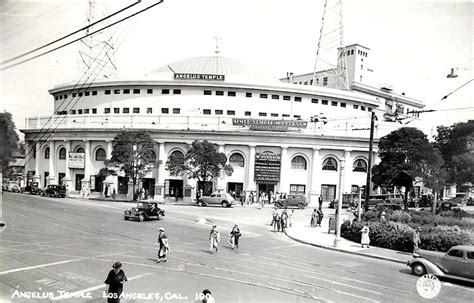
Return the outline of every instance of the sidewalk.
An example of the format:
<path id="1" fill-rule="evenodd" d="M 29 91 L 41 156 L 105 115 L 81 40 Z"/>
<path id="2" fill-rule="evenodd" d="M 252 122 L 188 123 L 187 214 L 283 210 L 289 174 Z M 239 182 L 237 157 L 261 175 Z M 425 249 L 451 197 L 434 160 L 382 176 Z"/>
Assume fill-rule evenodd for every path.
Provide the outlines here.
<path id="1" fill-rule="evenodd" d="M 402 252 L 371 246 L 368 248 L 361 248 L 360 244 L 341 238 L 337 248 L 334 245 L 334 241 L 336 237 L 335 232 L 328 233 L 329 222 L 329 218 L 334 217 L 334 210 L 326 208 L 323 208 L 324 216 L 321 227 L 312 228 L 310 225 L 311 215 L 297 216 L 293 218 L 293 223 L 291 228 L 287 228 L 285 232 L 288 237 L 296 241 L 307 244 L 323 248 L 372 258 L 385 260 L 405 264 L 413 257 L 411 253 Z M 349 216 L 344 209 L 341 216 L 349 217 Z"/>

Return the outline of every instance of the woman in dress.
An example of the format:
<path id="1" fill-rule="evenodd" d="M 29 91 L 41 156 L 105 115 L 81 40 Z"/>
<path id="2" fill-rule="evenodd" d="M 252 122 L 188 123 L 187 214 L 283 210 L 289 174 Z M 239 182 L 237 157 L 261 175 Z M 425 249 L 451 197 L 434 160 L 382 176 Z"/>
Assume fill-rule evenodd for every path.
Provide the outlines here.
<path id="1" fill-rule="evenodd" d="M 230 244 L 232 249 L 237 248 L 238 248 L 239 243 L 239 239 L 241 235 L 240 230 L 237 224 L 236 223 L 230 233 L 230 239 L 229 244 Z"/>
<path id="2" fill-rule="evenodd" d="M 365 244 L 368 247 L 366 248 L 370 248 L 369 244 L 370 244 L 369 232 L 370 232 L 369 228 L 368 226 L 364 226 L 360 231 L 362 233 L 361 238 L 361 246 L 363 249 Z"/>
<path id="3" fill-rule="evenodd" d="M 109 273 L 104 283 L 108 285 L 107 296 L 107 303 L 120 303 L 120 296 L 123 290 L 123 283 L 127 281 L 126 276 L 124 272 L 121 268 L 122 266 L 121 262 L 116 261 L 113 265 L 113 269 Z"/>
<path id="4" fill-rule="evenodd" d="M 217 228 L 217 226 L 218 225 L 214 224 L 211 229 L 209 237 L 210 243 L 210 252 L 212 255 L 215 251 L 217 254 L 218 249 L 218 245 L 220 241 L 220 234 Z"/>
<path id="5" fill-rule="evenodd" d="M 164 231 L 164 227 L 160 227 L 159 229 L 159 233 L 158 238 L 155 244 L 159 246 L 157 263 L 163 262 L 167 262 L 166 256 L 169 252 L 170 250 L 168 242 L 168 238 Z"/>

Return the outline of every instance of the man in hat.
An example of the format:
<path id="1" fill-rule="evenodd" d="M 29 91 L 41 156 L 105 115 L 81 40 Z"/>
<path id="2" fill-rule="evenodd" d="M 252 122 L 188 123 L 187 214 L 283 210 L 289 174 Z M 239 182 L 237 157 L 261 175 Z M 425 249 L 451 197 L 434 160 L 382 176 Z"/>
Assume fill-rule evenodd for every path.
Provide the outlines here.
<path id="1" fill-rule="evenodd" d="M 118 261 L 113 264 L 113 268 L 109 273 L 104 283 L 108 285 L 107 296 L 107 303 L 120 303 L 120 296 L 123 290 L 123 283 L 127 281 L 127 279 L 123 270 L 121 270 L 122 264 Z"/>
<path id="2" fill-rule="evenodd" d="M 230 233 L 230 239 L 229 244 L 230 244 L 232 249 L 237 248 L 238 248 L 239 240 L 239 239 L 241 235 L 240 230 L 237 224 L 235 224 Z"/>
<path id="3" fill-rule="evenodd" d="M 218 244 L 220 241 L 220 234 L 217 228 L 217 225 L 215 224 L 214 223 L 210 232 L 209 238 L 210 242 L 210 253 L 213 254 L 215 250 L 216 254 L 218 250 Z"/>
<path id="4" fill-rule="evenodd" d="M 167 262 L 166 256 L 167 254 L 170 250 L 168 243 L 168 238 L 164 231 L 164 227 L 160 227 L 159 230 L 159 234 L 156 242 L 155 245 L 159 245 L 158 256 L 157 264 L 158 263 L 163 262 Z"/>

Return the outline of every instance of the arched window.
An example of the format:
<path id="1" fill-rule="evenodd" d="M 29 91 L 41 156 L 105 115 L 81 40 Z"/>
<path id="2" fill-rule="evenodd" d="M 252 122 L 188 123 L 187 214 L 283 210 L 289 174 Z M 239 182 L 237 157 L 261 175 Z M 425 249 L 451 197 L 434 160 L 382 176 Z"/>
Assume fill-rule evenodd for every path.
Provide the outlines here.
<path id="1" fill-rule="evenodd" d="M 231 166 L 238 167 L 244 167 L 244 158 L 241 154 L 237 153 L 233 153 L 229 158 L 229 162 Z"/>
<path id="2" fill-rule="evenodd" d="M 104 149 L 102 148 L 98 148 L 96 151 L 95 160 L 98 161 L 105 161 L 106 159 L 106 153 Z"/>
<path id="3" fill-rule="evenodd" d="M 76 153 L 85 153 L 84 149 L 81 147 L 80 147 L 76 149 Z"/>
<path id="4" fill-rule="evenodd" d="M 44 157 L 45 159 L 49 159 L 50 157 L 50 151 L 49 147 L 46 147 L 44 151 Z"/>
<path id="5" fill-rule="evenodd" d="M 297 156 L 293 158 L 291 162 L 291 168 L 293 169 L 306 170 L 307 168 L 307 163 L 305 158 L 301 156 Z"/>
<path id="6" fill-rule="evenodd" d="M 63 146 L 61 149 L 60 147 L 59 154 L 59 159 L 66 159 L 66 150 Z"/>
<path id="7" fill-rule="evenodd" d="M 338 171 L 337 170 L 337 163 L 335 159 L 331 157 L 329 157 L 323 161 L 323 165 L 322 170 Z"/>
<path id="8" fill-rule="evenodd" d="M 156 161 L 157 157 L 155 152 L 154 150 L 150 150 L 150 160 L 152 163 L 156 163 Z"/>
<path id="9" fill-rule="evenodd" d="M 184 158 L 184 154 L 180 151 L 178 150 L 176 150 L 172 152 L 170 156 L 173 157 L 180 158 L 178 157 L 183 158 Z"/>
<path id="10" fill-rule="evenodd" d="M 362 159 L 357 159 L 353 164 L 353 171 L 356 172 L 367 172 L 367 165 L 366 161 Z"/>

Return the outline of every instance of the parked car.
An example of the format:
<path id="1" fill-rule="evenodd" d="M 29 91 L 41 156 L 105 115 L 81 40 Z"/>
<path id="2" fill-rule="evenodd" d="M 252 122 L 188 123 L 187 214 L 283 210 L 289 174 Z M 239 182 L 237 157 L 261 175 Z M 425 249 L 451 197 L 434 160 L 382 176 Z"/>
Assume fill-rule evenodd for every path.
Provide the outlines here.
<path id="1" fill-rule="evenodd" d="M 220 205 L 223 207 L 231 207 L 235 200 L 234 199 L 229 193 L 221 192 L 215 192 L 208 196 L 202 196 L 198 198 L 197 203 L 200 206 L 216 205 Z"/>
<path id="2" fill-rule="evenodd" d="M 342 208 L 357 207 L 358 201 L 359 196 L 358 193 L 347 193 L 342 195 Z M 337 199 L 335 199 L 331 201 L 329 205 L 329 208 L 335 208 L 337 205 L 339 200 Z M 361 204 L 363 207 L 363 198 L 361 198 Z"/>
<path id="3" fill-rule="evenodd" d="M 30 194 L 34 195 L 38 195 L 42 193 L 42 191 L 40 187 L 39 188 L 39 183 L 37 182 L 32 182 L 30 188 Z"/>
<path id="4" fill-rule="evenodd" d="M 469 197 L 467 193 L 457 193 L 456 196 L 450 199 L 446 200 L 446 202 L 450 202 L 454 205 L 452 206 L 462 207 L 466 206 L 468 203 L 468 199 Z"/>
<path id="5" fill-rule="evenodd" d="M 369 208 L 372 208 L 379 204 L 384 203 L 391 203 L 400 205 L 400 207 L 403 207 L 403 196 L 400 194 L 379 194 L 377 195 L 370 195 L 369 198 Z M 361 205 L 364 206 L 364 200 Z"/>
<path id="6" fill-rule="evenodd" d="M 441 202 L 437 204 L 437 207 L 436 212 L 438 213 L 444 211 L 448 211 L 456 209 L 458 209 L 460 208 L 456 206 L 458 205 L 450 201 L 441 201 Z"/>
<path id="7" fill-rule="evenodd" d="M 159 220 L 163 216 L 165 216 L 165 211 L 159 208 L 155 202 L 138 202 L 136 207 L 124 211 L 124 219 L 126 220 L 135 219 L 141 221 L 155 219 Z"/>
<path id="8" fill-rule="evenodd" d="M 18 181 L 7 181 L 4 187 L 3 186 L 3 190 L 11 192 L 20 192 L 20 185 Z"/>
<path id="9" fill-rule="evenodd" d="M 437 252 L 433 251 L 419 250 L 414 253 L 414 258 L 408 261 L 407 264 L 415 275 L 420 276 L 428 273 L 440 277 L 444 277 L 467 281 L 473 283 L 474 283 L 474 245 L 458 245 L 460 246 L 455 246 L 449 249 L 447 253 Z"/>
<path id="10" fill-rule="evenodd" d="M 297 207 L 301 209 L 304 209 L 308 204 L 306 200 L 306 196 L 301 194 L 290 194 L 286 196 L 286 199 L 279 199 L 276 203 L 275 201 L 275 206 L 279 208 L 292 207 Z"/>
<path id="11" fill-rule="evenodd" d="M 40 195 L 43 196 L 55 197 L 55 198 L 59 197 L 64 198 L 66 195 L 66 187 L 62 185 L 48 185 L 45 189 L 40 192 Z"/>
<path id="12" fill-rule="evenodd" d="M 434 199 L 433 195 L 429 194 L 424 194 L 420 196 L 409 201 L 408 206 L 411 207 L 419 208 L 420 207 L 432 207 Z"/>
<path id="13" fill-rule="evenodd" d="M 381 204 L 377 204 L 374 208 L 374 210 L 379 211 L 391 210 L 395 211 L 398 210 L 402 210 L 402 206 L 401 208 L 400 204 L 392 203 L 379 203 Z"/>

